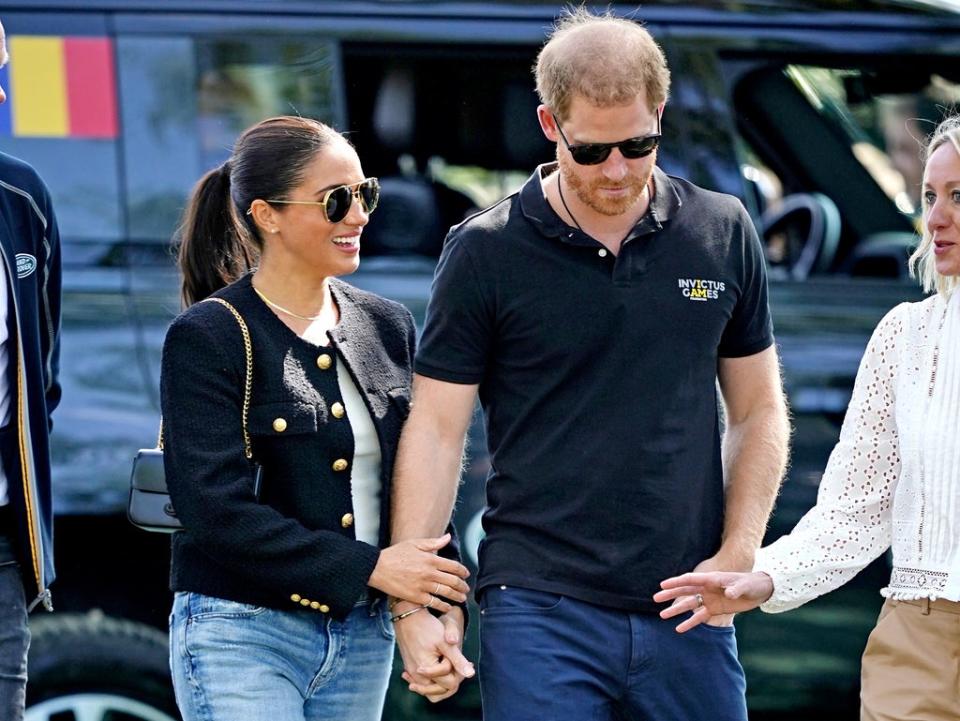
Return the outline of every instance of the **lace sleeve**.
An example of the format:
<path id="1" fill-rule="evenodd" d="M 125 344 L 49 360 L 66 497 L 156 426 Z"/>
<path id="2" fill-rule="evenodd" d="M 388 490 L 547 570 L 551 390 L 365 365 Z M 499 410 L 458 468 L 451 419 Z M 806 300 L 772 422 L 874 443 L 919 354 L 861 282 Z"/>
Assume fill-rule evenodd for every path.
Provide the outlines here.
<path id="1" fill-rule="evenodd" d="M 861 362 L 839 440 L 830 456 L 819 487 L 817 503 L 798 523 L 791 533 L 758 552 L 754 569 L 769 574 L 774 582 L 774 594 L 761 608 L 767 612 L 782 612 L 799 606 L 844 584 L 890 546 L 892 530 L 892 498 L 900 472 L 900 453 L 895 417 L 895 383 L 898 359 L 897 344 L 903 333 L 907 304 L 902 304 L 888 313 L 875 330 Z"/>

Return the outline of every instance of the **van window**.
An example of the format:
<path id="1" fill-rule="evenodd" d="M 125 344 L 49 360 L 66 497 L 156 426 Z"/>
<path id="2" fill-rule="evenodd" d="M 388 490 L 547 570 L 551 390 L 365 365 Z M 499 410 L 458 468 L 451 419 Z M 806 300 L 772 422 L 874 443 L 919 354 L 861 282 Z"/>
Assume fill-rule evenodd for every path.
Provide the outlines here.
<path id="1" fill-rule="evenodd" d="M 911 215 L 919 214 L 922 176 L 921 142 L 935 127 L 945 108 L 956 107 L 960 102 L 960 85 L 937 74 L 910 68 L 911 81 L 899 72 L 850 68 L 842 69 L 793 64 L 785 71 L 815 109 L 845 135 L 855 156 L 901 212 Z"/>
<path id="2" fill-rule="evenodd" d="M 114 47 L 108 38 L 37 35 L 11 35 L 6 39 L 11 62 L 0 73 L 0 83 L 7 91 L 8 101 L 0 107 L 0 151 L 28 160 L 50 184 L 61 228 L 68 229 L 71 239 L 86 241 L 113 241 L 122 238 L 123 228 L 118 177 L 116 93 L 114 74 Z"/>
<path id="3" fill-rule="evenodd" d="M 10 99 L 0 107 L 0 151 L 27 159 L 50 184 L 68 259 L 100 254 L 118 241 L 166 243 L 174 231 L 190 188 L 203 173 L 227 159 L 237 135 L 248 126 L 273 115 L 298 114 L 316 118 L 342 128 L 344 117 L 337 78 L 337 47 L 332 41 L 311 37 L 197 37 L 121 36 L 117 38 L 76 36 L 11 35 L 8 40 L 11 63 L 0 71 L 0 80 Z M 94 244 L 81 254 L 77 244 Z"/>
<path id="4" fill-rule="evenodd" d="M 823 58 L 773 64 L 768 59 L 732 58 L 727 61 L 738 129 L 744 142 L 738 148 L 741 169 L 761 212 L 758 220 L 767 241 L 768 259 L 793 279 L 836 273 L 894 279 L 907 283 L 907 260 L 916 243 L 922 168 L 921 143 L 943 116 L 945 109 L 960 102 L 960 78 L 947 58 L 935 56 L 901 58 L 893 55 L 874 58 Z"/>
<path id="5" fill-rule="evenodd" d="M 243 129 L 267 117 L 284 114 L 298 114 L 343 127 L 335 70 L 336 60 L 334 43 L 322 39 L 262 38 L 198 38 L 122 37 L 118 42 L 127 165 L 127 184 L 130 239 L 144 241 L 167 241 L 175 227 L 189 189 L 203 173 L 229 157 L 234 141 Z"/>

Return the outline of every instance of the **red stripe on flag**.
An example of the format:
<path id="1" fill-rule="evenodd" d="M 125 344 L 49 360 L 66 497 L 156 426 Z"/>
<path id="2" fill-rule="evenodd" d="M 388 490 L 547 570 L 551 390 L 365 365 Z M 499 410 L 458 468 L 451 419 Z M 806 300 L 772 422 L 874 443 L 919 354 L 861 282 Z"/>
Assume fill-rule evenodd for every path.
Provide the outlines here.
<path id="1" fill-rule="evenodd" d="M 98 38 L 66 37 L 64 41 L 64 57 L 66 68 L 68 106 L 69 112 L 69 137 L 116 138 L 118 134 L 117 111 L 113 48 L 109 38 Z"/>

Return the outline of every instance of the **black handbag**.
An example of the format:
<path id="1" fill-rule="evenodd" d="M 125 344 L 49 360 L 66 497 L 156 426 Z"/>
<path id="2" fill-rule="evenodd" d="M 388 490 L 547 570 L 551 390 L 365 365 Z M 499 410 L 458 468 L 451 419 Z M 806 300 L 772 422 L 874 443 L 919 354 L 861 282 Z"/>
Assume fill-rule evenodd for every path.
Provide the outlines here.
<path id="1" fill-rule="evenodd" d="M 153 532 L 172 533 L 183 529 L 171 502 L 166 483 L 163 455 L 163 424 L 162 419 L 156 448 L 140 449 L 133 462 L 127 510 L 128 519 L 134 525 L 142 529 Z M 245 456 L 254 466 L 254 495 L 259 500 L 262 475 L 262 467 L 253 461 L 252 449 L 247 424 L 252 384 L 252 350 L 249 331 L 241 315 L 230 303 L 220 298 L 209 298 L 205 301 L 217 302 L 223 305 L 233 314 L 239 325 L 244 344 L 246 360 L 246 368 L 242 417 L 242 425 Z"/>

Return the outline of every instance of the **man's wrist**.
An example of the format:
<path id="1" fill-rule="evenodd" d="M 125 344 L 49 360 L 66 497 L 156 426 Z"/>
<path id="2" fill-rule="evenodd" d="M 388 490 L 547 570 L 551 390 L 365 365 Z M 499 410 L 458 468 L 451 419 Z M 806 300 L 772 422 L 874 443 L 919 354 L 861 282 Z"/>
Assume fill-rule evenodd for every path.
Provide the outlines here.
<path id="1" fill-rule="evenodd" d="M 746 572 L 752 571 L 756 555 L 757 547 L 749 544 L 733 542 L 725 542 L 714 558 L 719 570 Z"/>

